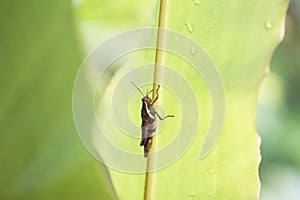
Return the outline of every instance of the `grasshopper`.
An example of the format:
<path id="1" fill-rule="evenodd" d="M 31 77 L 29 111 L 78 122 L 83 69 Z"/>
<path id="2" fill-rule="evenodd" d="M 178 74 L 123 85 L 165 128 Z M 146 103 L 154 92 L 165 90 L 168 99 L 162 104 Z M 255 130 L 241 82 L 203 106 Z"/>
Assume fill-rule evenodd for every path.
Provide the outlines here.
<path id="1" fill-rule="evenodd" d="M 154 104 L 158 99 L 158 93 L 160 86 L 159 84 L 158 87 L 156 91 L 156 97 L 153 101 L 149 96 L 149 94 L 154 90 L 147 91 L 145 96 L 143 93 L 134 82 L 131 82 L 143 96 L 142 101 L 142 107 L 141 111 L 142 125 L 141 124 L 142 132 L 142 136 L 140 144 L 140 146 L 144 146 L 144 158 L 148 157 L 149 150 L 151 149 L 152 145 L 152 139 L 156 129 L 156 115 L 161 121 L 169 117 L 174 117 L 174 115 L 168 115 L 164 117 L 161 117 L 155 110 L 153 106 Z"/>

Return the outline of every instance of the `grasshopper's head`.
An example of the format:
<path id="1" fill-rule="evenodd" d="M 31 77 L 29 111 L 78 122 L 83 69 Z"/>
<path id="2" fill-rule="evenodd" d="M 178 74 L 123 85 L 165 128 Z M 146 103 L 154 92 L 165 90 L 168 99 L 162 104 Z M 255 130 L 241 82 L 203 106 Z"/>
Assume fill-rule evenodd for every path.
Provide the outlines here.
<path id="1" fill-rule="evenodd" d="M 136 86 L 134 82 L 131 82 L 143 96 L 143 98 L 141 99 L 144 105 L 145 103 L 148 107 L 150 105 L 152 100 L 149 96 L 149 95 L 152 91 L 151 89 L 148 93 L 148 89 L 145 96 L 142 91 Z"/>
<path id="2" fill-rule="evenodd" d="M 150 105 L 151 101 L 151 99 L 148 95 L 148 94 L 142 98 L 142 102 L 148 105 Z"/>

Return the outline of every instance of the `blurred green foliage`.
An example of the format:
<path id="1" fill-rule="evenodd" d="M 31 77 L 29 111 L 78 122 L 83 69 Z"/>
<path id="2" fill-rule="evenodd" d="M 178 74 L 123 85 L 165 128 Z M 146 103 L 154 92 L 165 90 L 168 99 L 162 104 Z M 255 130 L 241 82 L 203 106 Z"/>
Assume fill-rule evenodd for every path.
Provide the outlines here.
<path id="1" fill-rule="evenodd" d="M 271 65 L 271 74 L 276 76 L 282 89 L 280 96 L 280 101 L 272 107 L 268 107 L 261 105 L 259 112 L 261 119 L 257 121 L 263 138 L 262 147 L 263 159 L 261 168 L 267 167 L 268 163 L 274 163 L 290 165 L 300 170 L 300 152 L 298 149 L 298 144 L 300 140 L 300 81 L 299 77 L 300 73 L 300 58 L 299 54 L 300 50 L 300 3 L 292 2 L 290 6 L 287 18 L 286 33 L 284 40 L 277 49 L 274 54 Z M 277 87 L 273 88 L 267 88 L 270 90 L 281 90 Z M 268 127 L 268 121 L 273 120 L 270 125 Z"/>
<path id="2" fill-rule="evenodd" d="M 0 44 L 1 65 L 0 72 L 0 88 L 1 93 L 0 102 L 0 180 L 0 200 L 14 199 L 111 199 L 113 192 L 109 194 L 104 190 L 111 190 L 105 169 L 101 166 L 89 155 L 80 142 L 75 129 L 72 117 L 72 90 L 74 78 L 82 60 L 82 56 L 73 20 L 73 15 L 70 1 L 52 0 L 41 1 L 35 0 L 24 1 L 10 0 L 2 0 L 0 4 L 1 21 Z"/>
<path id="3" fill-rule="evenodd" d="M 263 81 L 258 108 L 257 127 L 262 139 L 261 151 L 262 153 L 262 162 L 260 168 L 260 175 L 262 183 L 262 194 L 266 188 L 279 199 L 296 199 L 300 198 L 300 193 L 298 192 L 297 196 L 281 196 L 274 194 L 280 190 L 285 190 L 288 195 L 293 194 L 288 188 L 292 188 L 294 183 L 290 180 L 290 184 L 283 188 L 284 184 L 282 179 L 274 178 L 280 176 L 285 178 L 288 170 L 294 171 L 294 177 L 300 185 L 300 153 L 299 149 L 300 133 L 300 70 L 300 1 L 291 1 L 287 15 L 285 37 L 283 41 L 275 51 L 271 64 L 271 74 Z M 268 184 L 274 184 L 271 182 L 277 182 L 277 187 L 282 189 L 274 188 L 270 189 Z"/>

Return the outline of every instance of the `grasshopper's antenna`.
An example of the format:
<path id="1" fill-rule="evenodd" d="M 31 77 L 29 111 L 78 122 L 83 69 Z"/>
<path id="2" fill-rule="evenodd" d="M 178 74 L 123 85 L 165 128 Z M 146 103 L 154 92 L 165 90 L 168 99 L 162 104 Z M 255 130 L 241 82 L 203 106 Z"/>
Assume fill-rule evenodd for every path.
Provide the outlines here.
<path id="1" fill-rule="evenodd" d="M 145 95 L 143 93 L 133 81 L 130 82 L 137 88 L 137 89 L 143 96 L 144 98 Z"/>
<path id="2" fill-rule="evenodd" d="M 148 93 L 148 89 L 146 95 L 149 95 L 153 90 L 152 88 Z"/>

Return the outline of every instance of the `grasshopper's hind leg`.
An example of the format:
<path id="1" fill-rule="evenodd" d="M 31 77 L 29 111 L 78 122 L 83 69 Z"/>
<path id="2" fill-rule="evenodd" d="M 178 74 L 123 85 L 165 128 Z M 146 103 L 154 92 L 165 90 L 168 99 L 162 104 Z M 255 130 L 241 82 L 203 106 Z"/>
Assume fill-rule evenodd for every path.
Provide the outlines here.
<path id="1" fill-rule="evenodd" d="M 161 121 L 169 117 L 174 117 L 174 115 L 168 115 L 164 117 L 161 117 L 156 111 L 155 113 Z"/>

